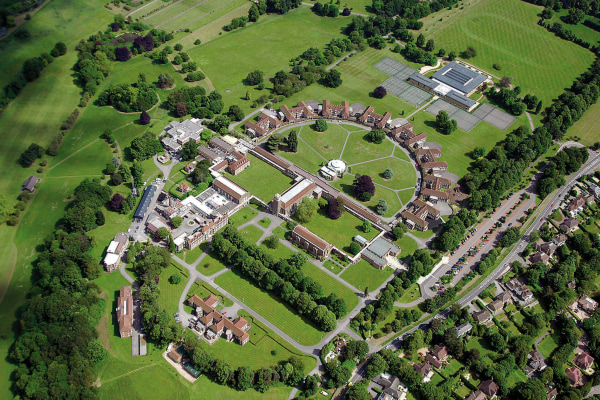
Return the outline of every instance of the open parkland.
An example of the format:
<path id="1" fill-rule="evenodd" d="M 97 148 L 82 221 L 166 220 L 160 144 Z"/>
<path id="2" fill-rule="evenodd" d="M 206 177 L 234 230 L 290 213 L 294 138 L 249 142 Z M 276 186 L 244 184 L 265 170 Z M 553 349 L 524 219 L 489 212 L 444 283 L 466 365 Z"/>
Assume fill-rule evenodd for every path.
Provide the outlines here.
<path id="1" fill-rule="evenodd" d="M 393 304 L 393 312 L 368 334 L 351 326 L 352 319 L 377 297 L 400 272 L 408 268 L 413 252 L 430 247 L 438 226 L 460 210 L 463 199 L 459 179 L 468 174 L 478 147 L 488 153 L 514 129 L 541 125 L 542 113 L 528 112 L 515 116 L 479 90 L 466 96 L 506 117 L 507 125 L 500 128 L 482 117 L 467 125 L 474 111 L 443 103 L 465 122 L 449 135 L 439 132 L 431 107 L 442 104 L 443 96 L 422 90 L 423 103 L 392 93 L 377 99 L 372 91 L 392 77 L 380 65 L 405 66 L 428 77 L 446 67 L 448 59 L 431 69 L 392 50 L 402 41 L 345 53 L 334 62 L 344 82 L 334 89 L 316 82 L 287 97 L 271 95 L 264 106 L 253 107 L 253 100 L 274 90 L 268 78 L 262 90 L 246 85 L 247 73 L 260 69 L 267 78 L 290 68 L 290 60 L 311 47 L 322 48 L 332 39 L 342 39 L 352 16 L 322 17 L 311 11 L 312 0 L 283 14 L 267 13 L 244 27 L 229 31 L 223 29 L 232 19 L 247 16 L 253 2 L 242 0 L 195 0 L 126 2 L 46 0 L 0 39 L 0 87 L 19 73 L 25 60 L 50 50 L 58 40 L 66 43 L 68 52 L 51 63 L 0 113 L 1 200 L 14 204 L 25 180 L 35 174 L 39 179 L 30 202 L 24 205 L 16 226 L 0 225 L 0 390 L 0 398 L 12 398 L 15 366 L 8 356 L 19 333 L 18 309 L 26 302 L 41 244 L 56 230 L 74 198 L 73 191 L 86 178 L 98 178 L 107 186 L 112 178 L 103 171 L 115 157 L 128 167 L 135 165 L 129 151 L 133 140 L 149 132 L 157 136 L 174 121 L 185 121 L 167 108 L 165 100 L 178 89 L 197 86 L 220 93 L 226 109 L 237 104 L 246 117 L 226 127 L 234 144 L 249 143 L 242 155 L 248 162 L 241 171 L 218 171 L 212 176 L 246 192 L 244 200 L 236 202 L 215 186 L 216 198 L 235 203 L 224 224 L 234 226 L 247 243 L 258 246 L 276 262 L 301 253 L 306 259 L 302 273 L 319 283 L 325 296 L 333 293 L 347 305 L 334 330 L 325 331 L 274 292 L 265 290 L 236 267 L 224 261 L 209 244 L 213 231 L 202 244 L 192 244 L 190 232 L 172 229 L 182 241 L 159 281 L 159 306 L 183 319 L 184 328 L 198 336 L 199 346 L 234 367 L 271 368 L 295 356 L 304 362 L 304 374 L 324 372 L 320 350 L 340 336 L 350 340 L 368 339 L 370 353 L 390 344 L 397 335 L 383 330 L 401 312 L 417 316 L 401 333 L 433 316 L 420 306 L 430 296 L 434 296 L 445 271 L 459 257 L 445 253 L 435 260 L 439 268 L 409 287 Z M 491 87 L 507 76 L 526 93 L 535 93 L 546 107 L 595 61 L 593 52 L 557 36 L 536 23 L 543 8 L 518 0 L 464 0 L 422 18 L 423 26 L 412 34 L 435 40 L 436 47 L 459 53 L 473 45 L 478 54 L 468 60 L 459 55 L 460 65 L 483 76 Z M 119 287 L 130 286 L 138 277 L 132 266 L 122 261 L 112 273 L 103 272 L 93 282 L 100 288 L 104 311 L 95 329 L 108 355 L 95 366 L 97 393 L 101 399 L 213 398 L 288 399 L 302 392 L 278 382 L 263 393 L 250 388 L 242 393 L 203 374 L 194 380 L 166 356 L 165 348 L 147 340 L 145 356 L 132 357 L 133 338 L 121 336 L 118 310 Z M 206 77 L 198 82 L 189 82 L 172 57 L 163 65 L 142 54 L 113 65 L 86 107 L 78 107 L 83 89 L 76 84 L 77 45 L 110 26 L 117 14 L 173 34 L 168 46 L 180 44 Z M 522 295 L 520 284 L 508 285 L 518 276 L 510 272 L 464 306 L 471 311 L 488 313 L 480 322 L 490 330 L 514 338 L 522 334 L 526 319 L 545 310 Z M 134 82 L 142 72 L 153 82 L 162 73 L 174 77 L 172 87 L 156 90 L 160 102 L 148 110 L 152 123 L 140 125 L 139 112 L 126 113 L 98 103 L 99 97 L 109 86 Z M 135 241 L 165 246 L 148 227 L 150 210 L 136 223 L 137 206 L 125 213 L 111 212 L 107 205 L 101 209 L 106 223 L 86 233 L 95 239 L 90 253 L 100 265 L 114 236 L 125 231 Z M 187 301 L 192 296 L 217 299 L 219 318 L 246 321 L 251 329 L 229 329 L 247 342 L 208 339 L 187 325 L 197 311 Z M 188 176 L 179 152 L 166 150 L 172 158 L 162 164 L 156 155 L 143 161 L 142 186 L 156 185 L 171 201 Z M 67 132 L 56 156 L 44 156 L 27 169 L 18 164 L 19 157 L 32 142 L 48 148 L 66 117 L 76 108 L 80 116 Z M 564 140 L 590 146 L 600 140 L 596 123 L 600 109 L 596 103 L 572 126 Z M 530 201 L 512 196 L 498 212 L 509 216 L 506 224 L 516 225 L 530 204 L 541 209 L 549 205 L 534 196 Z M 470 368 L 452 356 L 427 379 L 440 384 L 452 381 Z M 549 327 L 536 331 L 536 347 L 547 360 L 560 344 L 559 334 Z M 501 354 L 485 339 L 474 336 L 465 345 L 465 350 L 477 349 L 488 366 Z M 339 7 L 360 15 L 375 15 L 370 0 L 341 0 Z M 287 137 L 293 129 L 297 132 L 297 151 L 289 151 L 282 141 L 278 151 L 265 150 L 272 136 Z M 355 194 L 355 179 L 363 175 L 371 176 L 375 193 L 366 201 Z M 455 384 L 454 398 L 468 398 L 487 380 L 474 377 L 465 385 Z M 306 197 L 317 210 L 310 220 L 300 223 L 294 212 Z M 342 198 L 346 212 L 332 220 L 323 203 Z M 561 205 L 567 221 L 572 202 L 594 189 L 587 183 Z M 529 379 L 527 373 L 518 368 L 505 379 L 508 390 Z M 576 32 L 590 42 L 600 41 L 600 32 L 580 23 Z M 333 177 L 325 175 L 331 160 L 342 160 L 345 170 Z M 197 144 L 216 151 L 218 134 L 205 127 L 210 136 Z M 321 388 L 315 398 L 331 398 L 343 394 L 344 389 Z M 511 293 L 510 299 L 496 312 L 491 306 L 501 292 Z M 598 233 L 598 223 L 575 216 L 587 232 Z M 347 101 L 348 116 L 325 114 L 326 101 L 339 112 Z M 415 349 L 408 357 L 416 365 L 421 365 L 426 354 Z M 401 223 L 411 228 L 398 239 L 393 238 L 392 229 Z M 129 196 L 132 184 L 112 186 L 113 193 Z M 254 130 L 264 116 L 277 120 L 261 132 Z M 386 137 L 377 144 L 368 135 L 377 128 L 385 131 Z M 365 374 L 361 364 L 353 371 L 351 383 Z M 495 242 L 483 239 L 475 245 L 489 250 Z M 113 131 L 115 144 L 108 144 L 102 132 Z M 477 289 L 480 281 L 474 279 L 461 294 Z M 544 156 L 549 160 L 563 144 L 559 143 Z M 30 37 L 16 37 L 17 29 L 27 29 Z M 328 121 L 322 133 L 315 126 L 318 120 Z M 562 220 L 551 223 L 553 232 L 560 232 Z M 353 244 L 362 240 L 359 254 L 353 254 Z M 266 246 L 270 237 L 278 238 L 278 246 Z M 388 207 L 380 213 L 377 206 L 382 198 Z M 480 214 L 478 224 L 496 216 Z M 168 281 L 174 274 L 183 278 L 178 284 Z M 519 196 L 529 190 L 523 185 L 515 189 Z M 425 180 L 443 178 L 431 188 Z M 521 225 L 527 230 L 535 216 Z M 218 153 L 227 159 L 234 152 Z"/>

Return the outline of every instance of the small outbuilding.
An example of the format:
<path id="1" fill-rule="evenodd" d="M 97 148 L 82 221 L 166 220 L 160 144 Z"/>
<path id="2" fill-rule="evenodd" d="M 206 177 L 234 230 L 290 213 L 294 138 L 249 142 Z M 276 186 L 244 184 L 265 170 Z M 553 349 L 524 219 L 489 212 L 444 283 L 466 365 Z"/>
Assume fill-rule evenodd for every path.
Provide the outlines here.
<path id="1" fill-rule="evenodd" d="M 31 193 L 35 192 L 36 187 L 35 187 L 39 180 L 40 179 L 35 176 L 31 176 L 23 183 L 22 187 L 22 191 L 28 191 Z"/>

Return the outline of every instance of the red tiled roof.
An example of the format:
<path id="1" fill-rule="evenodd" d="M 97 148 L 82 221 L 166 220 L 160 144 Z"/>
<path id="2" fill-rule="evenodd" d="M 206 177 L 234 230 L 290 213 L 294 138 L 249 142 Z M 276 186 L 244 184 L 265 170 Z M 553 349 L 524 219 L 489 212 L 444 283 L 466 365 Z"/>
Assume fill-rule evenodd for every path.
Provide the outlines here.
<path id="1" fill-rule="evenodd" d="M 324 240 L 320 238 L 302 226 L 298 225 L 293 229 L 293 233 L 294 233 L 311 243 L 316 247 L 324 251 L 331 245 Z"/>

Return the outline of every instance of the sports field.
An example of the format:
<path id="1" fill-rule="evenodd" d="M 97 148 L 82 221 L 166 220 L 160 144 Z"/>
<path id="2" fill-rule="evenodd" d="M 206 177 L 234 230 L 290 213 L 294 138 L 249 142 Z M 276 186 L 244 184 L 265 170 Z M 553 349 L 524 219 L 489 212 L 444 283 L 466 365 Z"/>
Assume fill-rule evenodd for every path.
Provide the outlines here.
<path id="1" fill-rule="evenodd" d="M 361 259 L 359 262 L 347 268 L 340 276 L 355 287 L 363 292 L 366 286 L 371 291 L 373 291 L 379 287 L 388 277 L 392 275 L 393 271 L 391 268 L 387 267 L 385 269 L 381 270 L 375 268 L 366 261 Z"/>
<path id="2" fill-rule="evenodd" d="M 313 345 L 317 343 L 321 340 L 322 332 L 316 328 L 307 320 L 298 315 L 297 312 L 285 304 L 278 298 L 258 288 L 243 277 L 238 275 L 236 271 L 230 271 L 218 276 L 214 282 L 239 299 L 250 308 L 268 320 L 299 343 L 303 345 Z"/>
<path id="3" fill-rule="evenodd" d="M 454 51 L 458 54 L 470 46 L 476 48 L 477 56 L 467 61 L 499 77 L 506 75 L 513 78 L 513 84 L 520 86 L 523 93 L 532 93 L 541 98 L 546 106 L 566 87 L 570 87 L 574 79 L 590 66 L 594 58 L 591 52 L 573 43 L 561 39 L 537 24 L 542 7 L 538 7 L 520 0 L 469 0 L 464 2 L 464 7 L 441 11 L 424 19 L 424 26 L 421 31 L 427 39 L 433 38 L 438 49 L 442 46 L 447 52 Z M 499 64 L 502 68 L 499 72 L 492 68 L 492 64 Z"/>
<path id="4" fill-rule="evenodd" d="M 239 174 L 235 176 L 226 173 L 227 177 L 257 197 L 266 202 L 270 202 L 276 193 L 281 193 L 287 189 L 292 183 L 291 179 L 273 167 L 251 155 L 247 155 L 251 163 L 249 167 Z"/>

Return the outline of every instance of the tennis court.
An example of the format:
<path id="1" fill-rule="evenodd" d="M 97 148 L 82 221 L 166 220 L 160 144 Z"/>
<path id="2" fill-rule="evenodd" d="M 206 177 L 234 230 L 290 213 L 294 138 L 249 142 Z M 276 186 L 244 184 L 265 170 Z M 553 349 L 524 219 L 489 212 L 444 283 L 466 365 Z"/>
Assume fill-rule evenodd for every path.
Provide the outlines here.
<path id="1" fill-rule="evenodd" d="M 389 75 L 397 78 L 401 80 L 405 80 L 414 73 L 417 72 L 416 70 L 388 57 L 387 57 L 374 65 L 375 68 Z"/>
<path id="2" fill-rule="evenodd" d="M 482 120 L 474 115 L 462 110 L 447 102 L 440 99 L 438 99 L 425 110 L 436 116 L 442 109 L 448 113 L 450 119 L 456 119 L 458 127 L 466 131 L 470 131 Z"/>
<path id="3" fill-rule="evenodd" d="M 394 76 L 393 76 L 381 84 L 388 92 L 414 105 L 419 106 L 428 100 L 432 95 Z"/>

